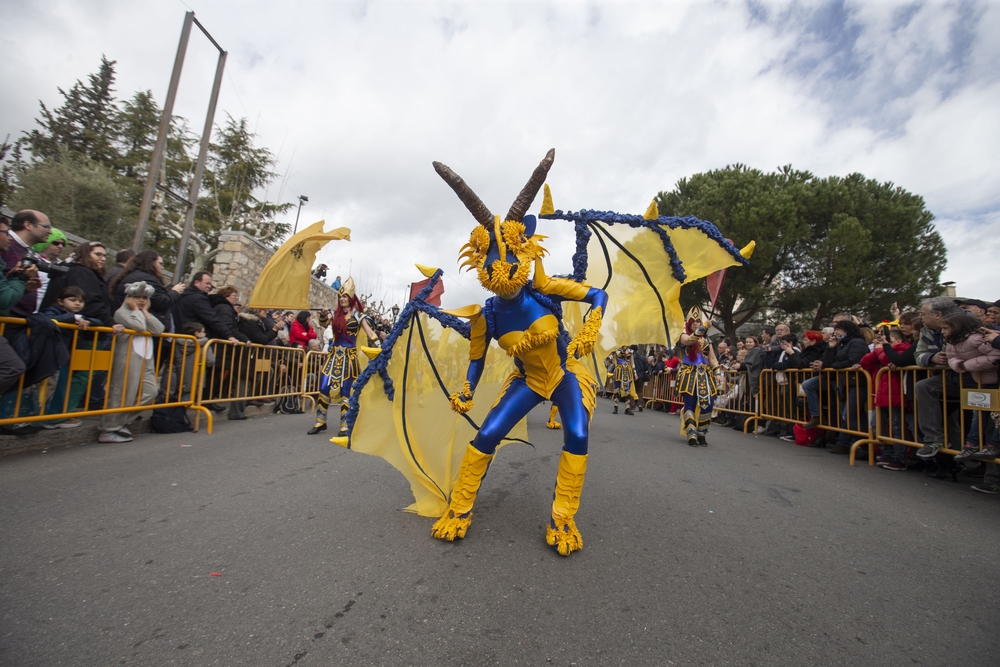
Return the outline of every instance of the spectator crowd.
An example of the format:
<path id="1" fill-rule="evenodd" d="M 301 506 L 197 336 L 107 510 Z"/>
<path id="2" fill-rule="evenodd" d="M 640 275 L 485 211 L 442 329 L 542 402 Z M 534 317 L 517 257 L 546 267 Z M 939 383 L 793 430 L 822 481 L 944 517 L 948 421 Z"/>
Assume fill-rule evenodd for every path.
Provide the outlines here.
<path id="1" fill-rule="evenodd" d="M 0 215 L 0 315 L 26 319 L 27 325 L 6 324 L 0 340 L 0 418 L 9 419 L 44 414 L 53 414 L 83 410 L 97 410 L 190 400 L 195 373 L 193 348 L 188 338 L 169 345 L 166 339 L 152 337 L 165 332 L 196 337 L 212 368 L 203 388 L 208 399 L 227 399 L 246 391 L 250 382 L 268 382 L 271 388 L 294 386 L 298 371 L 291 355 L 267 357 L 274 370 L 264 381 L 253 371 L 256 354 L 239 348 L 251 344 L 326 351 L 331 339 L 329 310 L 307 311 L 253 310 L 241 305 L 239 291 L 233 286 L 216 286 L 210 272 L 196 272 L 188 283 L 173 283 L 165 276 L 163 258 L 154 250 L 110 252 L 100 241 L 84 242 L 67 255 L 67 238 L 41 211 L 23 210 L 8 218 Z M 69 371 L 73 349 L 110 350 L 115 347 L 110 371 Z M 100 442 L 127 442 L 133 438 L 128 426 L 130 413 L 118 412 L 101 415 Z M 0 435 L 27 435 L 43 429 L 72 428 L 81 425 L 80 419 L 57 419 L 0 426 Z M 228 419 L 245 419 L 243 401 L 228 400 Z M 237 345 L 217 347 L 223 352 L 215 355 L 205 345 L 209 339 L 223 339 Z M 372 317 L 380 331 L 388 331 L 392 324 L 378 316 Z M 85 333 L 92 327 L 111 327 L 110 333 Z M 221 412 L 227 407 L 211 402 L 208 407 Z M 61 328 L 55 323 L 70 324 L 74 329 Z M 258 386 L 257 392 L 277 393 Z"/>
<path id="2" fill-rule="evenodd" d="M 1000 301 L 989 304 L 978 299 L 925 298 L 919 310 L 901 312 L 893 306 L 891 319 L 872 325 L 847 312 L 838 313 L 826 328 L 795 333 L 786 322 L 736 340 L 719 336 L 712 341 L 719 363 L 721 393 L 716 402 L 716 422 L 741 431 L 767 398 L 767 415 L 779 418 L 757 421 L 756 435 L 773 437 L 843 455 L 869 426 L 888 442 L 877 446 L 876 465 L 887 471 L 923 470 L 937 476 L 968 475 L 979 480 L 972 488 L 983 493 L 1000 494 L 1000 473 L 995 462 L 1000 456 L 1000 411 L 962 409 L 961 389 L 997 389 L 1000 358 Z M 657 345 L 632 346 L 637 383 L 659 380 L 668 383 L 680 364 L 679 350 Z M 677 403 L 655 402 L 657 408 L 677 412 Z M 943 453 L 946 446 L 958 455 Z M 769 383 L 763 395 L 761 381 Z M 839 371 L 834 373 L 813 373 L 822 370 Z"/>

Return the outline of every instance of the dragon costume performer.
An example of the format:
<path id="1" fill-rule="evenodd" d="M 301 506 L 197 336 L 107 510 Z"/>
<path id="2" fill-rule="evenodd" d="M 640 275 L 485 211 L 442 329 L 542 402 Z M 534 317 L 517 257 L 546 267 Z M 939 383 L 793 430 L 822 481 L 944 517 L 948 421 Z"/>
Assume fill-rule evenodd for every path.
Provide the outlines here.
<path id="1" fill-rule="evenodd" d="M 679 363 L 676 376 L 676 390 L 684 399 L 681 422 L 681 433 L 686 437 L 690 447 L 707 446 L 706 438 L 711 420 L 714 398 L 719 392 L 716 380 L 719 365 L 711 344 L 706 346 L 708 359 L 702 349 L 701 342 L 706 336 L 708 324 L 703 320 L 701 309 L 695 306 L 689 312 L 685 327 L 685 332 L 680 338 Z"/>
<path id="2" fill-rule="evenodd" d="M 638 399 L 635 387 L 635 374 L 632 355 L 630 348 L 622 345 L 616 352 L 614 358 L 613 380 L 615 391 L 613 398 L 613 414 L 618 414 L 619 399 L 627 400 L 627 406 L 624 411 L 624 415 L 634 415 L 635 404 Z"/>
<path id="3" fill-rule="evenodd" d="M 349 277 L 338 290 L 338 304 L 331 323 L 333 334 L 332 345 L 322 370 L 319 395 L 316 402 L 315 424 L 307 433 L 313 435 L 327 430 L 328 409 L 332 400 L 338 400 L 340 409 L 340 436 L 348 435 L 347 414 L 349 406 L 348 400 L 353 383 L 360 373 L 357 342 L 359 331 L 363 330 L 372 341 L 377 340 L 368 317 L 364 313 L 364 306 L 355 293 L 356 288 L 353 278 Z"/>
<path id="4" fill-rule="evenodd" d="M 444 311 L 427 301 L 444 272 L 440 268 L 416 266 L 430 281 L 402 310 L 392 330 L 352 386 L 347 417 L 348 435 L 330 439 L 341 446 L 384 458 L 408 479 L 415 502 L 405 509 L 435 519 L 432 537 L 451 541 L 467 535 L 481 483 L 500 447 L 528 441 L 525 415 L 540 402 L 551 399 L 562 423 L 564 437 L 545 539 L 563 557 L 584 546 L 575 521 L 587 468 L 589 428 L 596 400 L 596 379 L 605 377 L 604 359 L 621 345 L 636 340 L 673 346 L 685 323 L 678 301 L 682 285 L 729 266 L 746 265 L 753 245 L 738 249 L 711 224 L 697 219 L 659 216 L 654 201 L 643 216 L 594 210 L 556 211 L 546 178 L 554 159 L 554 149 L 543 159 L 505 216 L 495 216 L 465 182 L 447 166 L 434 162 L 434 168 L 460 198 L 477 223 L 460 255 L 464 267 L 474 269 L 481 284 L 495 295 L 482 304 Z M 544 220 L 555 230 L 575 230 L 576 248 L 567 276 L 550 276 L 543 265 L 542 235 L 536 230 Z M 543 184 L 544 198 L 538 218 L 526 212 Z M 549 423 L 555 425 L 555 412 L 550 410 Z"/>

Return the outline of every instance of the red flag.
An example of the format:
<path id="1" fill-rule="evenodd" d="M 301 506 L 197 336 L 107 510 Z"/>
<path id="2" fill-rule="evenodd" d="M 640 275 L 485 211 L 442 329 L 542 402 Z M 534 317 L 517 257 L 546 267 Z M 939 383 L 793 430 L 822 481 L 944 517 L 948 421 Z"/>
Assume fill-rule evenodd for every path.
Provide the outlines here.
<path id="1" fill-rule="evenodd" d="M 439 307 L 441 306 L 441 297 L 444 293 L 443 278 L 440 278 L 426 299 L 426 303 Z M 419 292 L 429 284 L 430 278 L 419 282 L 411 283 L 410 290 L 410 300 L 416 297 Z"/>
<path id="2" fill-rule="evenodd" d="M 726 268 L 706 276 L 707 287 L 711 301 L 711 310 L 714 311 L 715 305 L 721 289 L 726 272 Z"/>

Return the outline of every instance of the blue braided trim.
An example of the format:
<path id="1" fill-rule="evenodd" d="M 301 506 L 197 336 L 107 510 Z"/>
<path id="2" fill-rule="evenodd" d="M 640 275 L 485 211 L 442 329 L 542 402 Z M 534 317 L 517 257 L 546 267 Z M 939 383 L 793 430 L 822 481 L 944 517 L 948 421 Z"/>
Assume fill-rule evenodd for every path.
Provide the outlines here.
<path id="1" fill-rule="evenodd" d="M 686 278 L 683 266 L 670 239 L 667 229 L 697 229 L 714 241 L 742 265 L 749 265 L 749 260 L 741 256 L 738 248 L 726 239 L 713 223 L 693 217 L 660 216 L 655 220 L 646 220 L 642 215 L 622 214 L 608 211 L 582 210 L 575 212 L 565 212 L 558 210 L 551 214 L 538 216 L 545 219 L 560 219 L 574 222 L 577 235 L 577 250 L 574 256 L 574 277 L 582 281 L 581 268 L 585 274 L 587 261 L 586 250 L 586 242 L 589 238 L 590 232 L 586 228 L 587 224 L 597 222 L 608 224 L 626 224 L 633 228 L 646 228 L 658 234 L 669 257 L 673 276 L 682 283 Z"/>
<path id="2" fill-rule="evenodd" d="M 435 306 L 428 304 L 426 300 L 444 273 L 439 269 L 434 274 L 426 286 L 400 311 L 397 321 L 382 344 L 382 352 L 368 364 L 355 380 L 349 401 L 349 408 L 346 419 L 349 432 L 352 432 L 359 410 L 359 397 L 370 378 L 377 373 L 383 381 L 383 388 L 389 401 L 394 401 L 394 385 L 386 369 L 394 348 L 404 329 L 418 313 L 422 312 L 439 321 L 442 325 L 456 330 L 467 340 L 471 334 L 471 326 L 463 320 L 443 312 Z"/>

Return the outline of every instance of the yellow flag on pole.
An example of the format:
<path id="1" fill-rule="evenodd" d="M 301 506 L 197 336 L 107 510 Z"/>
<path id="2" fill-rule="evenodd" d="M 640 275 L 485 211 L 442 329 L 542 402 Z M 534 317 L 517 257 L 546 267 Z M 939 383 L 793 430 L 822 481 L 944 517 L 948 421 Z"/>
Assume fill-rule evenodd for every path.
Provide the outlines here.
<path id="1" fill-rule="evenodd" d="M 318 251 L 334 240 L 350 240 L 350 229 L 345 227 L 338 228 L 328 232 L 323 231 L 325 221 L 319 221 L 292 236 L 276 251 L 263 270 L 257 280 L 248 305 L 252 308 L 277 308 L 297 310 L 307 310 L 310 306 L 308 300 L 312 269 Z"/>

